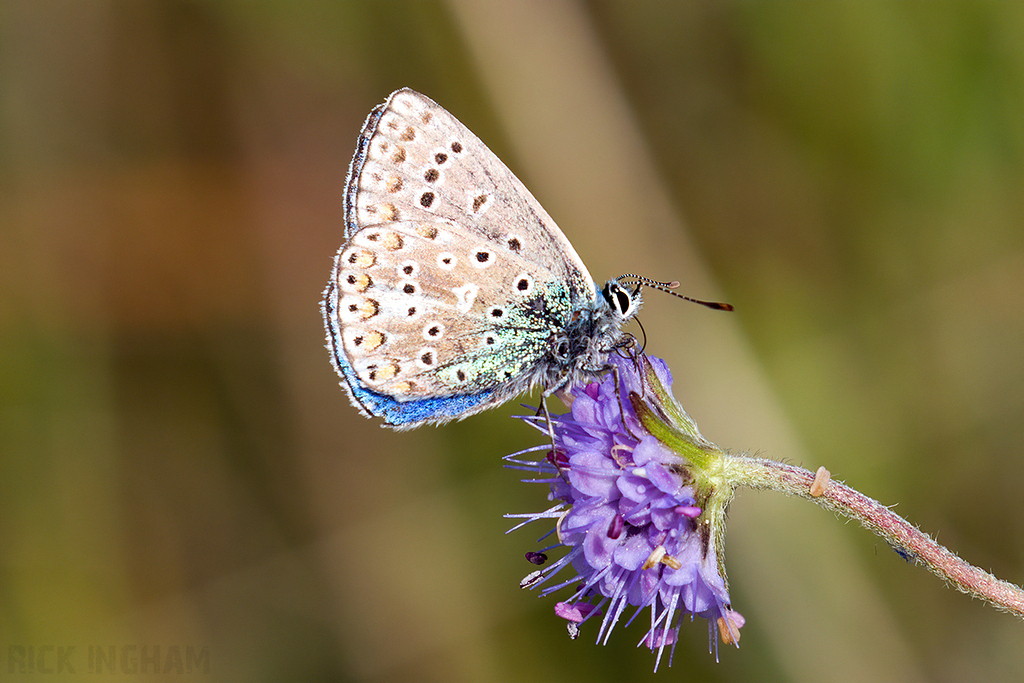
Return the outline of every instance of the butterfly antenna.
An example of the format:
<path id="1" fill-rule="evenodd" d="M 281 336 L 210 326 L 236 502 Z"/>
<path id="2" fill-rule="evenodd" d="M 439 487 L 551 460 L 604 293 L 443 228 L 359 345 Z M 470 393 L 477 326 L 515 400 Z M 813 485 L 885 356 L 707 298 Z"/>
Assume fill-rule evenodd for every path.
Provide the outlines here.
<path id="1" fill-rule="evenodd" d="M 679 281 L 661 282 L 645 277 L 634 274 L 624 274 L 615 279 L 621 282 L 624 279 L 635 281 L 636 287 L 634 293 L 639 291 L 642 286 L 644 286 L 664 292 L 677 297 L 715 310 L 730 311 L 734 310 L 733 306 L 727 303 L 706 301 L 694 298 L 672 291 L 680 286 Z"/>

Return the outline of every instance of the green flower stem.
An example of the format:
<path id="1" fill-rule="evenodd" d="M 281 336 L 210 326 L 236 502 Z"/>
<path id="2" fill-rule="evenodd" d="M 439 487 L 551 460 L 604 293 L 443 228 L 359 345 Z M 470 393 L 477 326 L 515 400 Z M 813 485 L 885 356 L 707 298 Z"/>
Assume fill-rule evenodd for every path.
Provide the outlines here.
<path id="1" fill-rule="evenodd" d="M 912 563 L 922 563 L 932 572 L 948 581 L 961 591 L 988 602 L 997 608 L 1024 618 L 1024 590 L 964 561 L 884 505 L 839 482 L 829 481 L 820 496 L 811 496 L 810 487 L 815 475 L 811 472 L 796 466 L 760 458 L 726 455 L 726 479 L 736 486 L 745 486 L 756 489 L 771 490 L 805 498 L 829 510 L 855 520 L 887 541 L 899 554 Z"/>
<path id="2" fill-rule="evenodd" d="M 805 498 L 836 513 L 855 520 L 885 540 L 907 561 L 922 564 L 963 592 L 986 601 L 998 608 L 1024 619 L 1024 590 L 966 562 L 885 506 L 843 484 L 825 479 L 815 484 L 815 474 L 802 468 L 771 460 L 726 454 L 703 437 L 690 417 L 661 382 L 646 357 L 641 359 L 642 377 L 646 391 L 644 397 L 631 391 L 629 399 L 639 420 L 646 430 L 684 460 L 700 505 L 706 511 L 704 520 L 713 536 L 724 534 L 724 512 L 736 488 L 745 486 L 756 489 L 771 490 Z M 720 569 L 724 577 L 723 545 L 718 544 Z"/>

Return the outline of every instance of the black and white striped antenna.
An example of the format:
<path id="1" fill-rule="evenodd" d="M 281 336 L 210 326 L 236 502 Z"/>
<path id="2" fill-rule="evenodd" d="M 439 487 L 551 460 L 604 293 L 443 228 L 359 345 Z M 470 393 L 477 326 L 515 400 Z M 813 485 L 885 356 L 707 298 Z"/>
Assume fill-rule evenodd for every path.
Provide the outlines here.
<path id="1" fill-rule="evenodd" d="M 716 310 L 729 311 L 735 310 L 733 306 L 727 303 L 706 301 L 694 298 L 672 291 L 680 286 L 679 281 L 661 282 L 642 276 L 634 274 L 624 274 L 615 279 L 621 283 L 624 279 L 632 280 L 636 287 L 634 294 L 643 286 L 658 290 L 688 301 Z"/>

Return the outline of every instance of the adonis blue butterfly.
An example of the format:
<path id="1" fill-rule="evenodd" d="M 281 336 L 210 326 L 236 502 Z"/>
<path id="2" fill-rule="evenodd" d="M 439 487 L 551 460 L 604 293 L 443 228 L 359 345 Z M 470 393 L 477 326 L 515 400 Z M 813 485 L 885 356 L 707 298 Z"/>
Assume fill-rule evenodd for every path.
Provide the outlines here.
<path id="1" fill-rule="evenodd" d="M 475 135 L 436 102 L 410 89 L 400 89 L 370 113 L 362 129 L 348 175 L 344 200 L 345 242 L 337 254 L 322 306 L 331 358 L 356 408 L 398 430 L 457 419 L 502 403 L 539 385 L 547 394 L 581 383 L 606 370 L 608 355 L 634 342 L 621 328 L 641 306 L 639 287 L 631 291 L 617 278 L 598 289 L 576 251 L 531 193 Z"/>

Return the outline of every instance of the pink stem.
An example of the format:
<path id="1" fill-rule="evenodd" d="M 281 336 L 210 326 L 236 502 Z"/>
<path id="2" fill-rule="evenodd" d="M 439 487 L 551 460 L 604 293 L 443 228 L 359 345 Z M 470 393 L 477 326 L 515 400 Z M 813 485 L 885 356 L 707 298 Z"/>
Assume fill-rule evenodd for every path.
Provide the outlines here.
<path id="1" fill-rule="evenodd" d="M 805 469 L 784 463 L 758 458 L 738 457 L 731 459 L 744 470 L 745 477 L 738 484 L 753 488 L 774 490 L 806 498 L 828 509 L 860 522 L 864 526 L 886 540 L 899 554 L 912 563 L 923 563 L 934 573 L 952 583 L 961 591 L 984 600 L 996 607 L 1024 618 L 1024 590 L 964 561 L 929 536 L 882 504 L 839 482 L 829 481 L 819 496 L 812 496 L 810 490 L 815 474 Z"/>

